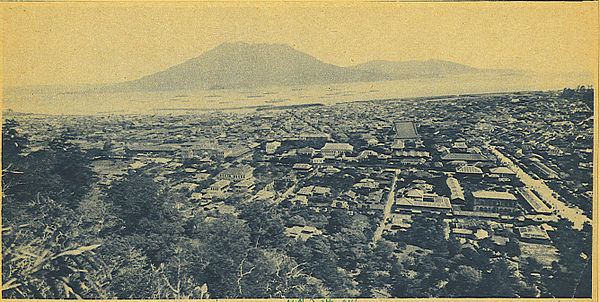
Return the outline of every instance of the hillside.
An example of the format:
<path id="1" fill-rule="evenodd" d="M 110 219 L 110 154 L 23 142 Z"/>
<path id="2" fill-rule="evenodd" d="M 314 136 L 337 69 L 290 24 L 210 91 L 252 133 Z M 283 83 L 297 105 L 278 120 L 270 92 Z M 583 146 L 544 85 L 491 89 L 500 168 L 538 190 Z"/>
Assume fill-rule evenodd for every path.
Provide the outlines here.
<path id="1" fill-rule="evenodd" d="M 113 85 L 112 89 L 132 88 L 144 90 L 171 90 L 252 87 L 301 85 L 331 83 L 370 81 L 389 79 L 388 77 L 366 71 L 341 67 L 325 63 L 307 54 L 298 51 L 286 45 L 276 44 L 248 44 L 239 42 L 237 43 L 225 43 L 199 56 L 160 72 L 143 77 L 137 80 Z"/>
<path id="2" fill-rule="evenodd" d="M 385 80 L 394 80 L 484 72 L 505 72 L 507 71 L 479 69 L 447 61 L 436 60 L 395 62 L 378 60 L 348 67 L 342 67 L 326 63 L 308 54 L 299 51 L 285 44 L 252 44 L 237 42 L 235 43 L 224 43 L 196 57 L 162 71 L 131 81 L 100 87 L 95 91 L 147 91 L 170 90 L 252 88 L 270 86 L 285 86 L 361 82 L 371 82 Z"/>

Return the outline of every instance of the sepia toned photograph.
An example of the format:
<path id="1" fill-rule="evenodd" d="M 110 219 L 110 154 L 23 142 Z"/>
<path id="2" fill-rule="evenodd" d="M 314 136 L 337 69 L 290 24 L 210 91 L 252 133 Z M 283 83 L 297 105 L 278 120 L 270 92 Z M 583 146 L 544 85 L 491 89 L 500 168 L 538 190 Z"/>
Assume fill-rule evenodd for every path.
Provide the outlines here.
<path id="1" fill-rule="evenodd" d="M 280 299 L 288 302 L 404 298 L 594 298 L 597 272 L 594 200 L 595 86 L 598 80 L 598 2 L 427 3 L 327 2 L 117 2 L 65 3 L 1 3 L 2 90 L 2 201 L 1 205 L 2 299 Z"/>

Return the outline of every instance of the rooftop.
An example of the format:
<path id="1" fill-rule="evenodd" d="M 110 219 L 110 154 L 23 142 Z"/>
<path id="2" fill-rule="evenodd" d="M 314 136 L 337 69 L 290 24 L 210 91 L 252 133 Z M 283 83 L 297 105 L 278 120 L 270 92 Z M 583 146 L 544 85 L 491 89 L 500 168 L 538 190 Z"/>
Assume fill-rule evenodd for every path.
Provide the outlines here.
<path id="1" fill-rule="evenodd" d="M 491 173 L 498 174 L 505 174 L 514 175 L 515 173 L 514 171 L 507 167 L 498 167 L 494 168 L 491 168 L 490 171 Z"/>
<path id="2" fill-rule="evenodd" d="M 538 226 L 533 225 L 529 225 L 527 226 L 519 227 L 518 230 L 522 238 L 527 239 L 536 239 L 549 240 L 550 238 L 545 230 Z"/>
<path id="3" fill-rule="evenodd" d="M 394 125 L 394 130 L 396 133 L 396 138 L 403 139 L 414 139 L 419 138 L 415 124 L 412 122 L 406 121 L 402 121 L 400 122 L 396 122 Z"/>
<path id="4" fill-rule="evenodd" d="M 448 197 L 436 196 L 433 201 L 424 201 L 408 198 L 403 197 L 397 198 L 395 204 L 398 206 L 421 208 L 447 209 L 451 209 L 451 205 Z"/>
<path id="5" fill-rule="evenodd" d="M 456 172 L 460 173 L 469 174 L 481 174 L 483 173 L 481 169 L 477 167 L 473 166 L 465 165 L 466 166 L 462 166 L 456 169 Z"/>
<path id="6" fill-rule="evenodd" d="M 236 167 L 231 167 L 219 173 L 219 176 L 228 175 L 246 175 L 252 173 L 254 169 L 250 166 L 245 165 L 241 165 Z"/>
<path id="7" fill-rule="evenodd" d="M 512 194 L 507 192 L 488 191 L 485 191 L 481 190 L 483 191 L 478 191 L 472 192 L 474 198 L 491 199 L 514 200 L 518 199 Z"/>
<path id="8" fill-rule="evenodd" d="M 450 153 L 448 154 L 444 155 L 440 158 L 443 160 L 448 161 L 462 160 L 463 161 L 486 161 L 490 160 L 486 157 L 480 154 L 464 153 Z"/>
<path id="9" fill-rule="evenodd" d="M 218 181 L 212 184 L 211 187 L 212 188 L 223 188 L 229 185 L 231 182 L 227 180 L 218 180 Z"/>
<path id="10" fill-rule="evenodd" d="M 347 143 L 326 143 L 324 147 L 320 150 L 342 150 L 353 151 L 353 146 Z"/>
<path id="11" fill-rule="evenodd" d="M 551 213 L 552 211 L 530 190 L 526 188 L 518 188 L 517 190 L 519 193 L 537 213 Z"/>

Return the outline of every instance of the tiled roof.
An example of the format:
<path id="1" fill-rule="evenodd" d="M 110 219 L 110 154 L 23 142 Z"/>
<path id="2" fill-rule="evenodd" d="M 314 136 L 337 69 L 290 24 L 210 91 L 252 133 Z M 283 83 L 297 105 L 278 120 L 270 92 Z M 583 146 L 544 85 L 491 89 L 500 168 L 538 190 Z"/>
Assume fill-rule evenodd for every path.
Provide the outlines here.
<path id="1" fill-rule="evenodd" d="M 512 194 L 507 192 L 487 191 L 474 191 L 476 192 L 472 192 L 474 198 L 495 199 L 512 200 L 516 200 L 517 198 Z"/>
<path id="2" fill-rule="evenodd" d="M 419 136 L 417 132 L 415 124 L 412 122 L 401 121 L 403 122 L 396 122 L 394 125 L 394 129 L 396 133 L 396 137 L 402 139 L 414 139 L 419 138 Z"/>
<path id="3" fill-rule="evenodd" d="M 440 158 L 443 160 L 452 161 L 456 160 L 471 161 L 485 161 L 489 160 L 488 158 L 480 154 L 462 153 L 451 153 L 444 155 Z"/>

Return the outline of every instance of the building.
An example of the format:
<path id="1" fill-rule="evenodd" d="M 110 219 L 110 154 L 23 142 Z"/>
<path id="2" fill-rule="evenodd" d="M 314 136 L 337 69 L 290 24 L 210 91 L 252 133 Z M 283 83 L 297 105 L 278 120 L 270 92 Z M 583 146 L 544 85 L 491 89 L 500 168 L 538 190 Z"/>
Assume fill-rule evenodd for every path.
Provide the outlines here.
<path id="1" fill-rule="evenodd" d="M 426 200 L 422 200 L 407 198 L 405 197 L 397 198 L 395 204 L 397 213 L 398 212 L 417 210 L 433 211 L 448 212 L 452 209 L 451 206 L 450 201 L 447 197 L 439 196 L 435 196 L 430 199 Z"/>
<path id="2" fill-rule="evenodd" d="M 458 237 L 469 238 L 471 238 L 473 235 L 473 231 L 469 229 L 461 228 L 452 228 L 451 230 L 452 234 Z"/>
<path id="3" fill-rule="evenodd" d="M 249 179 L 252 177 L 254 169 L 252 167 L 245 165 L 240 165 L 242 166 L 232 167 L 220 172 L 216 177 L 216 179 L 221 180 L 237 181 Z"/>
<path id="4" fill-rule="evenodd" d="M 479 168 L 475 166 L 468 165 L 464 165 L 457 168 L 456 169 L 456 173 L 459 174 L 466 176 L 479 176 L 483 175 L 483 171 Z"/>
<path id="5" fill-rule="evenodd" d="M 541 178 L 546 179 L 555 179 L 559 178 L 559 175 L 553 170 L 544 164 L 540 162 L 540 160 L 534 157 L 530 158 L 530 159 L 533 166 L 538 173 Z"/>
<path id="6" fill-rule="evenodd" d="M 227 148 L 223 150 L 223 154 L 224 158 L 238 158 L 251 152 L 252 151 L 249 147 L 242 145 L 238 145 Z"/>
<path id="7" fill-rule="evenodd" d="M 524 188 L 517 188 L 517 192 L 524 198 L 535 213 L 542 214 L 548 214 L 552 213 L 552 210 L 545 205 L 542 200 L 537 197 L 530 189 L 526 188 L 522 187 Z"/>
<path id="8" fill-rule="evenodd" d="M 448 212 L 452 209 L 450 201 L 447 197 L 440 196 L 433 194 L 428 194 L 419 189 L 412 189 L 407 191 L 405 195 L 399 198 L 396 198 L 395 203 L 396 211 L 399 212 L 417 210 L 433 211 Z"/>
<path id="9" fill-rule="evenodd" d="M 401 140 L 415 140 L 419 138 L 418 132 L 417 131 L 416 126 L 413 122 L 409 121 L 402 121 L 394 123 L 394 126 L 395 138 Z"/>
<path id="10" fill-rule="evenodd" d="M 395 139 L 391 146 L 391 149 L 394 150 L 401 150 L 405 148 L 405 144 L 403 140 L 399 139 Z"/>
<path id="11" fill-rule="evenodd" d="M 208 189 L 208 191 L 213 192 L 222 192 L 226 191 L 229 187 L 231 182 L 227 180 L 219 180 L 211 185 Z"/>
<path id="12" fill-rule="evenodd" d="M 446 179 L 446 183 L 451 193 L 450 200 L 454 203 L 463 203 L 464 205 L 465 199 L 464 193 L 463 189 L 456 178 L 450 177 Z"/>
<path id="13" fill-rule="evenodd" d="M 457 141 L 452 144 L 452 150 L 456 152 L 467 152 L 468 147 L 466 143 L 467 142 L 461 141 Z"/>
<path id="14" fill-rule="evenodd" d="M 422 158 L 404 158 L 400 160 L 400 163 L 403 165 L 423 165 L 427 162 L 426 159 Z"/>
<path id="15" fill-rule="evenodd" d="M 239 182 L 233 186 L 233 189 L 238 192 L 249 192 L 253 190 L 255 186 L 254 180 L 252 179 L 246 179 Z"/>
<path id="16" fill-rule="evenodd" d="M 404 214 L 398 214 L 392 213 L 388 219 L 387 223 L 386 224 L 386 230 L 391 231 L 389 232 L 394 232 L 398 230 L 405 230 L 411 227 L 412 219 L 410 215 Z"/>
<path id="17" fill-rule="evenodd" d="M 516 175 L 516 173 L 511 169 L 507 167 L 496 167 L 490 169 L 490 173 L 496 174 L 505 177 L 507 177 Z"/>
<path id="18" fill-rule="evenodd" d="M 326 159 L 322 157 L 312 158 L 312 163 L 316 165 L 324 164 L 325 160 Z"/>
<path id="19" fill-rule="evenodd" d="M 277 141 L 273 141 L 275 142 L 270 142 L 265 145 L 265 152 L 268 154 L 274 154 L 279 147 L 281 146 L 281 142 Z"/>
<path id="20" fill-rule="evenodd" d="M 299 136 L 299 137 L 301 140 L 310 141 L 322 141 L 331 139 L 331 135 L 326 133 L 304 133 Z"/>
<path id="21" fill-rule="evenodd" d="M 353 146 L 347 143 L 326 143 L 324 147 L 321 150 L 322 155 L 326 158 L 335 158 L 341 155 L 342 154 L 347 154 L 353 152 Z"/>
<path id="22" fill-rule="evenodd" d="M 317 236 L 322 234 L 322 231 L 319 230 L 312 226 L 295 226 L 288 228 L 285 230 L 285 234 L 290 238 L 297 240 L 305 241 L 309 238 L 313 236 Z"/>
<path id="23" fill-rule="evenodd" d="M 480 212 L 466 211 L 454 210 L 453 213 L 454 216 L 461 217 L 473 218 L 482 219 L 489 219 L 496 220 L 500 219 L 500 213 Z"/>
<path id="24" fill-rule="evenodd" d="M 312 166 L 311 164 L 303 163 L 297 163 L 293 165 L 292 169 L 296 170 L 300 172 L 308 172 L 312 171 Z"/>
<path id="25" fill-rule="evenodd" d="M 306 148 L 301 148 L 297 150 L 297 154 L 301 156 L 308 156 L 313 157 L 315 154 L 315 149 L 310 147 L 304 147 Z"/>
<path id="26" fill-rule="evenodd" d="M 421 151 L 412 150 L 408 151 L 395 151 L 393 154 L 394 156 L 402 158 L 428 158 L 430 157 L 430 153 L 426 151 Z"/>
<path id="27" fill-rule="evenodd" d="M 490 161 L 490 159 L 480 154 L 472 153 L 450 153 L 442 156 L 441 157 L 442 161 L 448 162 L 453 161 L 477 162 L 479 161 L 483 162 L 484 161 Z"/>
<path id="28" fill-rule="evenodd" d="M 331 189 L 328 187 L 323 187 L 311 185 L 301 188 L 297 193 L 296 191 L 296 195 L 310 197 L 327 197 L 331 195 Z"/>
<path id="29" fill-rule="evenodd" d="M 539 242 L 537 241 L 546 241 L 550 240 L 550 238 L 546 231 L 541 228 L 541 227 L 534 225 L 529 225 L 527 226 L 519 227 L 517 228 L 522 240 Z"/>
<path id="30" fill-rule="evenodd" d="M 341 170 L 332 166 L 329 166 L 324 169 L 321 171 L 328 174 L 332 174 L 339 173 Z"/>
<path id="31" fill-rule="evenodd" d="M 353 188 L 360 189 L 372 190 L 380 188 L 379 187 L 379 183 L 372 179 L 364 178 L 366 179 L 363 179 L 353 185 Z"/>
<path id="32" fill-rule="evenodd" d="M 210 139 L 202 139 L 202 140 L 186 143 L 181 144 L 181 147 L 191 149 L 195 157 L 196 156 L 201 156 L 199 157 L 206 156 L 213 157 L 219 159 L 223 159 L 225 156 L 225 150 L 218 144 L 216 140 Z"/>
<path id="33" fill-rule="evenodd" d="M 473 198 L 473 210 L 483 212 L 490 212 L 504 214 L 514 214 L 518 212 L 517 203 L 517 198 L 512 194 L 507 192 L 487 191 L 480 191 L 472 192 Z"/>

